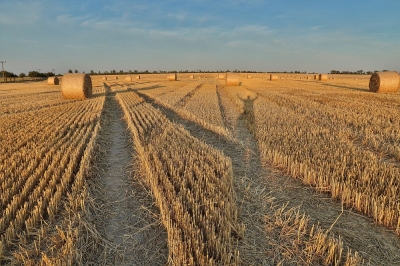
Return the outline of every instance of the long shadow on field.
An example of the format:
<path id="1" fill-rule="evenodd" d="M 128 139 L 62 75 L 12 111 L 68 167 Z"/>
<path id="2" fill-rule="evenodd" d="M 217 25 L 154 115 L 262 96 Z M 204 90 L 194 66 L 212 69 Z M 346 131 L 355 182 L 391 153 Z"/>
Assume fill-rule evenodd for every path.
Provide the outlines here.
<path id="1" fill-rule="evenodd" d="M 140 92 L 136 91 L 137 94 L 162 112 L 168 119 L 177 124 L 181 125 L 194 137 L 210 146 L 223 152 L 223 154 L 231 159 L 234 181 L 235 193 L 239 210 L 239 221 L 245 224 L 246 230 L 243 238 L 240 242 L 238 247 L 244 265 L 261 265 L 265 264 L 266 259 L 264 254 L 265 250 L 267 238 L 264 228 L 264 216 L 266 206 L 263 197 L 268 196 L 268 192 L 264 193 L 263 187 L 259 185 L 261 180 L 263 170 L 259 158 L 256 144 L 251 135 L 244 124 L 244 120 L 240 119 L 237 126 L 240 138 L 241 144 L 234 143 L 215 133 L 206 129 L 194 122 L 182 118 L 173 110 L 165 107 L 157 103 L 150 97 Z M 248 103 L 252 106 L 252 100 Z M 221 107 L 221 112 L 225 108 Z"/>
<path id="2" fill-rule="evenodd" d="M 308 215 L 312 224 L 320 224 L 323 230 L 328 230 L 336 236 L 342 236 L 343 242 L 353 250 L 361 253 L 364 258 L 369 259 L 373 265 L 398 265 L 400 261 L 400 255 L 397 253 L 400 248 L 400 241 L 393 231 L 389 231 L 381 226 L 374 225 L 372 219 L 359 214 L 350 208 L 343 208 L 340 202 L 331 198 L 330 194 L 315 191 L 315 189 L 302 183 L 301 181 L 284 173 L 284 169 L 279 170 L 268 162 L 260 158 L 262 165 L 267 173 L 265 182 L 268 190 L 270 190 L 276 204 L 288 204 L 287 208 L 294 208 L 300 205 L 300 210 Z M 249 131 L 255 130 L 258 122 L 255 118 L 252 99 L 243 100 L 244 106 L 244 113 L 241 118 L 245 120 Z M 260 154 L 257 147 L 253 150 Z M 253 137 L 253 143 L 257 143 Z"/>
<path id="3" fill-rule="evenodd" d="M 370 92 L 368 88 L 359 88 L 346 86 L 340 85 L 335 85 L 326 83 L 322 83 L 322 85 L 324 85 L 334 87 L 345 89 L 356 90 L 354 91 Z"/>
<path id="4" fill-rule="evenodd" d="M 398 253 L 400 242 L 395 234 L 382 227 L 374 225 L 371 219 L 358 214 L 349 209 L 342 210 L 341 204 L 333 199 L 327 194 L 316 192 L 314 188 L 305 185 L 299 180 L 289 176 L 262 160 L 256 141 L 250 131 L 254 131 L 257 125 L 254 113 L 254 105 L 255 99 L 248 98 L 243 100 L 245 110 L 241 117 L 237 120 L 236 135 L 241 144 L 233 143 L 193 122 L 181 118 L 175 111 L 158 104 L 150 97 L 135 90 L 144 100 L 157 108 L 172 121 L 185 127 L 194 137 L 215 148 L 220 150 L 227 156 L 231 158 L 235 185 L 235 192 L 239 200 L 243 200 L 239 205 L 241 221 L 245 222 L 246 227 L 244 244 L 240 244 L 240 252 L 245 265 L 262 265 L 265 260 L 265 244 L 261 242 L 267 239 L 263 223 L 264 215 L 271 211 L 265 203 L 266 195 L 274 197 L 274 203 L 279 205 L 288 203 L 288 209 L 301 205 L 301 211 L 309 215 L 311 224 L 320 224 L 323 229 L 328 230 L 337 236 L 341 235 L 345 244 L 362 254 L 366 258 L 370 257 L 371 262 L 375 265 L 392 265 L 400 260 Z M 252 248 L 252 242 L 257 243 L 257 248 Z M 246 190 L 248 184 L 250 189 Z"/>
<path id="5" fill-rule="evenodd" d="M 156 108 L 160 110 L 168 119 L 175 123 L 182 124 L 185 128 L 187 130 L 195 137 L 204 142 L 220 150 L 224 150 L 227 145 L 231 145 L 231 142 L 223 137 L 215 133 L 204 128 L 200 125 L 192 121 L 181 118 L 175 111 L 160 104 L 154 101 L 154 99 L 145 94 L 144 94 L 137 90 L 143 90 L 141 89 L 135 89 L 135 92 L 147 102 L 151 104 Z"/>

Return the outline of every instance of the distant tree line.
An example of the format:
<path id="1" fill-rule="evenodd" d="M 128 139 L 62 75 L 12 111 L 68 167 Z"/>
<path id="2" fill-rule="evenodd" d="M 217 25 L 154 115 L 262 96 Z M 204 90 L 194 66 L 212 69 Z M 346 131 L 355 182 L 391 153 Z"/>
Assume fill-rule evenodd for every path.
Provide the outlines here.
<path id="1" fill-rule="evenodd" d="M 126 74 L 157 74 L 178 73 L 223 73 L 227 72 L 242 73 L 266 73 L 263 71 L 258 71 L 238 70 L 236 69 L 232 71 L 228 70 L 216 70 L 218 71 L 212 70 L 213 71 L 208 70 L 204 71 L 205 70 L 196 69 L 198 70 L 160 70 L 156 71 L 142 70 L 130 70 L 126 71 L 122 70 L 116 71 L 117 70 L 103 71 L 98 71 L 90 70 L 89 74 L 92 75 L 105 75 Z M 307 73 L 305 72 L 296 71 L 288 72 L 284 71 L 286 72 L 279 72 L 279 73 Z M 67 73 L 79 73 L 78 69 L 74 71 L 70 69 Z M 273 73 L 278 73 L 277 71 Z"/>
<path id="2" fill-rule="evenodd" d="M 352 72 L 353 71 L 343 71 L 331 70 L 330 74 L 363 74 L 370 75 L 374 73 L 374 72 L 378 72 L 378 70 L 372 71 L 366 71 L 360 70 Z M 384 72 L 389 71 L 387 70 L 381 70 Z"/>

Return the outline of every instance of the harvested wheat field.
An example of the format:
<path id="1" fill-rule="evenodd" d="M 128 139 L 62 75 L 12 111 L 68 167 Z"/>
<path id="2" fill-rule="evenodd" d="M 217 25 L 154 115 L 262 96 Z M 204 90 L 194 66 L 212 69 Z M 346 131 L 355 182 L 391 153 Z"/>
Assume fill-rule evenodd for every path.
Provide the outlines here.
<path id="1" fill-rule="evenodd" d="M 215 73 L 193 78 L 192 74 L 178 75 L 173 83 L 163 74 L 146 74 L 137 79 L 105 79 L 99 75 L 91 76 L 92 95 L 85 100 L 63 99 L 61 86 L 48 86 L 47 81 L 5 84 L 0 85 L 0 265 L 400 265 L 400 107 L 400 93 L 374 93 L 369 90 L 369 75 L 328 75 L 322 80 L 314 79 L 313 75 L 280 75 L 280 79 L 270 79 L 270 74 L 238 74 L 239 82 L 226 86 L 226 75 Z"/>

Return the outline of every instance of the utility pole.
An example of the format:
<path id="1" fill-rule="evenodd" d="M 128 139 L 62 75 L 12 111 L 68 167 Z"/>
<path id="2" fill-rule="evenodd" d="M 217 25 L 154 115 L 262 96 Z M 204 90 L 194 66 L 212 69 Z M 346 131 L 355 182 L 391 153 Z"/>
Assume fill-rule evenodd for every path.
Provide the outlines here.
<path id="1" fill-rule="evenodd" d="M 6 81 L 5 76 L 5 74 L 3 64 L 7 62 L 5 61 L 0 61 L 2 65 L 2 66 L 3 80 Z"/>

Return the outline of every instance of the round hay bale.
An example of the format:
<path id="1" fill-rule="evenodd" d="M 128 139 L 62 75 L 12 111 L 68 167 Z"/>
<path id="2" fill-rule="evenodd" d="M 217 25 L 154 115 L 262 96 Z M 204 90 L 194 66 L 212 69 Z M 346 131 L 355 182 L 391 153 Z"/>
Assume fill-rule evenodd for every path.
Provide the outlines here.
<path id="1" fill-rule="evenodd" d="M 125 78 L 125 81 L 132 81 L 132 76 L 128 75 L 130 76 L 126 76 Z"/>
<path id="2" fill-rule="evenodd" d="M 327 74 L 319 74 L 319 81 L 324 81 L 328 80 L 328 78 Z"/>
<path id="3" fill-rule="evenodd" d="M 270 74 L 270 81 L 277 81 L 279 79 L 278 75 L 274 74 Z"/>
<path id="4" fill-rule="evenodd" d="M 318 74 L 314 75 L 314 80 L 318 80 L 318 75 L 316 75 Z"/>
<path id="5" fill-rule="evenodd" d="M 136 75 L 136 79 L 139 79 L 137 80 L 141 79 L 141 77 L 139 74 L 137 77 Z"/>
<path id="6" fill-rule="evenodd" d="M 67 73 L 69 74 L 64 74 L 63 79 L 63 81 L 61 87 L 63 97 L 67 99 L 84 99 L 89 98 L 92 94 L 92 82 L 90 77 L 88 74 L 78 73 L 73 73 L 71 74 Z"/>
<path id="7" fill-rule="evenodd" d="M 116 75 L 115 77 L 116 81 L 118 78 Z"/>
<path id="8" fill-rule="evenodd" d="M 233 73 L 229 72 L 227 73 L 226 74 L 226 86 L 238 86 L 240 85 L 239 80 L 239 74 L 237 73 Z"/>
<path id="9" fill-rule="evenodd" d="M 190 75 L 190 79 L 194 79 L 194 75 Z"/>
<path id="10" fill-rule="evenodd" d="M 386 71 L 384 72 L 376 72 L 371 75 L 369 83 L 369 88 L 371 92 L 382 93 L 394 93 L 398 91 L 399 81 L 399 75 L 397 72 L 393 71 Z"/>
<path id="11" fill-rule="evenodd" d="M 55 77 L 49 77 L 48 80 L 48 84 L 51 85 L 59 85 L 59 80 L 58 78 L 54 76 Z"/>
<path id="12" fill-rule="evenodd" d="M 107 81 L 107 77 L 105 75 L 102 79 L 102 80 Z"/>
<path id="13" fill-rule="evenodd" d="M 172 74 L 167 75 L 167 79 L 170 81 L 176 81 L 177 79 L 177 74 L 176 73 L 172 73 Z"/>
<path id="14" fill-rule="evenodd" d="M 226 78 L 226 73 L 219 73 L 218 75 L 218 79 L 221 80 L 227 79 Z"/>
<path id="15" fill-rule="evenodd" d="M 252 79 L 253 77 L 251 75 L 247 75 L 247 79 Z"/>
<path id="16" fill-rule="evenodd" d="M 311 79 L 311 78 L 307 76 L 307 79 Z"/>

